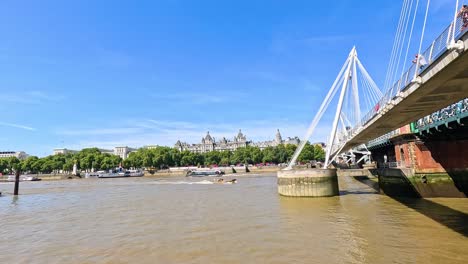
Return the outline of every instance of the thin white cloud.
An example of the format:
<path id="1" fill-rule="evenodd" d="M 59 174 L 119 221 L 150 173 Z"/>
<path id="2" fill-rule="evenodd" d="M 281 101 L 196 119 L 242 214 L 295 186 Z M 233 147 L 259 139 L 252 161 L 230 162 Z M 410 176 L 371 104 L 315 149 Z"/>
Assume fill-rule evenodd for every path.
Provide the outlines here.
<path id="1" fill-rule="evenodd" d="M 163 100 L 171 100 L 171 103 L 198 104 L 218 103 L 222 103 L 232 101 L 233 97 L 239 98 L 247 96 L 246 94 L 239 92 L 234 93 L 228 92 L 224 92 L 220 94 L 218 93 L 210 93 L 201 91 L 200 93 L 194 92 L 172 93 L 151 94 L 150 96 L 156 99 Z"/>
<path id="2" fill-rule="evenodd" d="M 17 124 L 4 122 L 0 122 L 0 126 L 4 126 L 18 128 L 31 131 L 35 131 L 37 129 L 28 126 Z"/>
<path id="3" fill-rule="evenodd" d="M 60 135 L 69 136 L 101 136 L 118 135 L 122 135 L 135 134 L 139 132 L 142 132 L 142 129 L 137 127 L 125 127 L 123 128 L 102 128 L 94 129 L 96 128 L 84 129 L 66 129 L 58 130 L 57 129 L 56 134 Z"/>
<path id="4" fill-rule="evenodd" d="M 65 97 L 61 95 L 51 94 L 42 91 L 36 90 L 29 91 L 20 93 L 4 93 L 0 94 L 0 101 L 5 102 L 11 103 L 28 104 L 38 104 L 50 102 L 57 102 L 63 100 Z"/>
<path id="5" fill-rule="evenodd" d="M 61 95 L 53 94 L 49 94 L 42 91 L 34 90 L 35 91 L 30 91 L 25 94 L 28 96 L 39 100 L 48 101 L 59 101 L 64 99 L 65 97 Z"/>

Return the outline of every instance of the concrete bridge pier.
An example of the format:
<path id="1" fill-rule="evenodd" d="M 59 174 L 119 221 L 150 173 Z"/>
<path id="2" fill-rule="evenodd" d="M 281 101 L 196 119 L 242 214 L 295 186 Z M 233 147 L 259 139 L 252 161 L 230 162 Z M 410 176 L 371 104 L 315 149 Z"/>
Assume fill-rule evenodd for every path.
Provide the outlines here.
<path id="1" fill-rule="evenodd" d="M 323 197 L 339 195 L 339 191 L 337 173 L 337 169 L 303 169 L 299 170 L 282 170 L 277 173 L 278 181 L 278 191 L 280 195 L 298 197 Z"/>

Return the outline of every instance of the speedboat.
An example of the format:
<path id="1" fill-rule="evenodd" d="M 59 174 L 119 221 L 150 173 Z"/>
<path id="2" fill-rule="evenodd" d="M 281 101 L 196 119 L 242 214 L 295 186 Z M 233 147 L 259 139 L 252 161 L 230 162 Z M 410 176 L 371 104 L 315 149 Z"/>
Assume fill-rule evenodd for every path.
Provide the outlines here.
<path id="1" fill-rule="evenodd" d="M 193 171 L 188 171 L 186 176 L 201 177 L 208 176 L 212 176 L 216 177 L 220 176 L 224 174 L 224 172 L 220 170 L 195 170 Z"/>
<path id="2" fill-rule="evenodd" d="M 226 181 L 223 180 L 225 179 L 220 178 L 222 179 L 219 179 L 213 182 L 213 183 L 218 184 L 236 184 L 237 182 L 237 180 L 235 179 L 230 180 Z"/>

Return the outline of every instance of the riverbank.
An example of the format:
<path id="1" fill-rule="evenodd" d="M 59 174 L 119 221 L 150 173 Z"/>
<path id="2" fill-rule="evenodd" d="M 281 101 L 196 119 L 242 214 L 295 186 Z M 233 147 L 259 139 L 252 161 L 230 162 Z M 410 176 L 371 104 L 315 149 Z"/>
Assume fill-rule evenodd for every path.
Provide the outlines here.
<path id="1" fill-rule="evenodd" d="M 42 181 L 65 180 L 63 179 L 66 179 L 71 178 L 71 179 L 75 178 L 79 178 L 81 177 L 71 175 L 69 174 L 31 174 L 31 175 L 36 177 Z M 0 176 L 0 182 L 11 182 L 7 180 L 10 175 L 2 175 L 4 176 Z"/>
<path id="2" fill-rule="evenodd" d="M 217 168 L 225 172 L 224 176 L 243 176 L 251 174 L 261 174 L 261 175 L 274 173 L 282 169 L 282 167 L 274 166 L 261 167 L 251 166 L 253 167 L 248 167 L 249 171 L 247 173 L 245 167 L 234 167 L 236 172 L 234 174 L 231 167 L 227 167 Z M 147 171 L 144 172 L 144 177 L 179 177 L 186 176 L 188 170 L 184 168 L 172 168 L 167 170 L 161 170 L 151 173 Z M 84 179 L 84 176 L 80 177 L 69 174 L 31 174 L 34 176 L 43 181 L 67 180 L 68 179 Z M 0 182 L 9 182 L 7 180 L 9 175 L 0 176 Z"/>
<path id="3" fill-rule="evenodd" d="M 253 167 L 248 167 L 249 172 L 247 172 L 245 167 L 233 167 L 235 171 L 234 173 L 231 167 L 221 167 L 215 168 L 224 172 L 226 176 L 230 175 L 248 175 L 249 173 L 254 174 L 269 174 L 274 173 L 282 169 L 282 167 L 275 166 L 261 167 L 251 166 Z M 145 177 L 169 177 L 186 176 L 188 169 L 174 168 L 166 170 L 160 170 L 153 173 L 149 173 L 148 171 L 145 171 Z"/>

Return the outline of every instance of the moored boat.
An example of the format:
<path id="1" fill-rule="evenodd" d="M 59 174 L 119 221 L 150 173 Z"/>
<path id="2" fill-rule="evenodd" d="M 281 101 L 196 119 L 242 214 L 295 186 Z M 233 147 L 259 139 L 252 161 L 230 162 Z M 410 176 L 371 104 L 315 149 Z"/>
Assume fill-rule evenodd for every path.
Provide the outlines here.
<path id="1" fill-rule="evenodd" d="M 98 178 L 117 178 L 126 177 L 130 177 L 130 173 L 126 172 L 111 172 L 113 173 L 108 173 L 100 174 L 99 173 Z"/>
<path id="2" fill-rule="evenodd" d="M 129 172 L 129 176 L 132 177 L 140 177 L 144 176 L 144 172 L 140 170 L 130 170 L 126 171 Z"/>
<path id="3" fill-rule="evenodd" d="M 19 180 L 22 181 L 40 181 L 41 179 L 36 176 L 30 175 L 20 175 Z M 12 182 L 14 182 L 16 180 L 16 176 L 14 175 L 10 175 L 9 177 L 8 175 L 7 181 Z"/>

